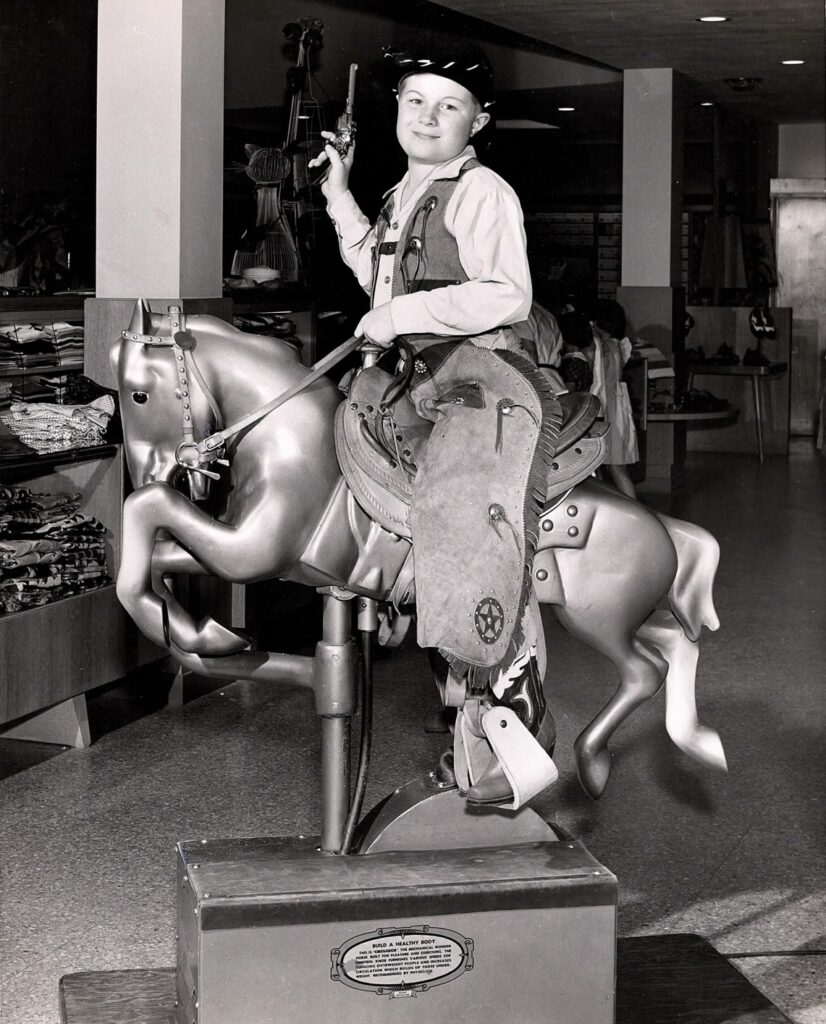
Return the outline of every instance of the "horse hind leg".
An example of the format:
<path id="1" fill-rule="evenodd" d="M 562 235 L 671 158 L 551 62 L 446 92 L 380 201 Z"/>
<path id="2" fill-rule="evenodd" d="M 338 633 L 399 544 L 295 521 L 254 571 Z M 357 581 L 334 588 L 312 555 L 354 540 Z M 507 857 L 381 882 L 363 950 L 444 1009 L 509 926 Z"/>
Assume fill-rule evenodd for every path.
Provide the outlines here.
<path id="1" fill-rule="evenodd" d="M 725 771 L 728 767 L 721 740 L 716 731 L 699 723 L 695 695 L 696 671 L 699 654 L 698 642 L 689 638 L 673 614 L 667 611 L 654 611 L 638 631 L 638 637 L 656 648 L 668 662 L 668 671 L 666 679 L 666 729 L 673 742 L 686 753 L 702 764 Z"/>
<path id="2" fill-rule="evenodd" d="M 556 614 L 564 627 L 611 660 L 619 670 L 620 682 L 613 696 L 592 721 L 579 735 L 574 744 L 576 770 L 581 786 L 592 798 L 598 799 L 605 790 L 611 770 L 611 757 L 607 744 L 611 736 L 630 714 L 658 692 L 666 678 L 668 664 L 655 648 L 631 636 L 601 633 L 592 636 L 576 618 L 561 608 Z"/>
<path id="3" fill-rule="evenodd" d="M 666 530 L 674 546 L 677 557 L 677 570 L 668 596 L 670 605 L 689 641 L 696 641 L 699 637 L 703 626 L 715 632 L 720 625 L 713 602 L 713 585 L 720 557 L 719 543 L 709 532 L 693 523 L 658 514 L 658 518 Z"/>

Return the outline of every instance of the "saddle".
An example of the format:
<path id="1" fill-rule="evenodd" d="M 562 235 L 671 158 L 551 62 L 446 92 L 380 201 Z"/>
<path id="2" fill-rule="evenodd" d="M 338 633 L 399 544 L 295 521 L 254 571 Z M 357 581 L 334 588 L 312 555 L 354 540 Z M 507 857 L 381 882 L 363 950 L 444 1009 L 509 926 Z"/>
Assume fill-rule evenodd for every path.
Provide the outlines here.
<path id="1" fill-rule="evenodd" d="M 417 468 L 434 423 L 418 415 L 406 392 L 388 409 L 381 402 L 394 378 L 376 365 L 359 371 L 342 382 L 348 396 L 338 409 L 335 422 L 335 441 L 337 457 L 346 481 L 363 510 L 391 533 L 411 539 L 409 516 Z M 600 412 L 598 398 L 586 393 L 570 393 L 556 396 L 564 412 L 556 450 L 548 472 L 546 501 L 549 505 L 593 473 L 603 460 L 605 453 L 604 434 L 607 427 L 596 422 Z M 446 393 L 435 401 L 456 401 L 456 395 Z"/>

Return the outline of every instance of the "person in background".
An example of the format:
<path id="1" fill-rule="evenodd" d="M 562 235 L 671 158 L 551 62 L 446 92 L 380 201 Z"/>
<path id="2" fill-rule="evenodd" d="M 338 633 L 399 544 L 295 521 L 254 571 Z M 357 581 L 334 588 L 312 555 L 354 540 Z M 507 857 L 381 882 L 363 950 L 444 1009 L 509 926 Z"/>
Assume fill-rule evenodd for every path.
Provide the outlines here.
<path id="1" fill-rule="evenodd" d="M 534 300 L 526 320 L 514 325 L 514 329 L 520 338 L 523 347 L 531 356 L 547 378 L 556 393 L 564 392 L 567 388 L 559 372 L 559 368 L 563 349 L 563 338 L 556 317 L 538 302 Z"/>
<path id="2" fill-rule="evenodd" d="M 617 301 L 602 299 L 594 304 L 591 322 L 595 341 L 592 358 L 593 380 L 590 390 L 601 401 L 604 416 L 610 426 L 607 438 L 607 454 L 603 465 L 615 486 L 628 497 L 636 498 L 636 492 L 626 467 L 638 461 L 639 457 L 636 430 L 627 386 L 622 379 L 623 368 L 632 353 L 632 345 L 626 334 L 626 317 L 622 307 Z"/>
<path id="3" fill-rule="evenodd" d="M 593 370 L 595 347 L 595 340 L 593 330 L 589 321 L 583 314 L 571 310 L 562 314 L 559 318 L 559 324 L 562 342 L 562 349 L 560 359 L 560 374 L 568 390 L 576 392 L 590 392 L 593 381 Z"/>

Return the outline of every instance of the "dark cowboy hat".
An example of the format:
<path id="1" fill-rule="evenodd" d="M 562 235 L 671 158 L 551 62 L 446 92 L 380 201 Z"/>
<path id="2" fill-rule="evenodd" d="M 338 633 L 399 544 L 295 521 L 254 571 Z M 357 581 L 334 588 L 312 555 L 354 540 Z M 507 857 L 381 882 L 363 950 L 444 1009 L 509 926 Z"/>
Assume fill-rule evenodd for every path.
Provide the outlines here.
<path id="1" fill-rule="evenodd" d="M 462 43 L 451 45 L 429 43 L 417 48 L 384 47 L 384 56 L 394 67 L 398 76 L 396 80 L 397 87 L 406 78 L 417 73 L 430 73 L 455 81 L 471 92 L 485 110 L 494 104 L 494 88 L 492 68 L 484 52 L 478 46 Z"/>

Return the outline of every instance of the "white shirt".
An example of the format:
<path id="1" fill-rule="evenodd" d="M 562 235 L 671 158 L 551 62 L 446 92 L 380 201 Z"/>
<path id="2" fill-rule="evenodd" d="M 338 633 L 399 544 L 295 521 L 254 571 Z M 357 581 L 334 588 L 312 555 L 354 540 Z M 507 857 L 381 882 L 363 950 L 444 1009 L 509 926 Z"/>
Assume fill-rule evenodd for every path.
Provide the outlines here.
<path id="1" fill-rule="evenodd" d="M 391 298 L 395 255 L 380 255 L 373 308 L 389 302 L 394 331 L 399 334 L 475 335 L 525 319 L 530 309 L 532 293 L 521 204 L 512 188 L 494 172 L 480 165 L 463 175 L 445 209 L 444 218 L 448 232 L 456 238 L 460 262 L 469 280 L 463 283 Z M 373 277 L 372 251 L 377 235 L 348 190 L 327 208 L 338 234 L 341 253 L 364 289 L 369 291 Z M 435 167 L 417 189 L 407 195 L 408 173 L 391 191 L 394 197 L 393 216 L 383 241 L 395 242 L 403 235 L 406 224 L 434 179 L 455 177 L 462 165 L 476 154 L 469 145 L 456 158 Z"/>

